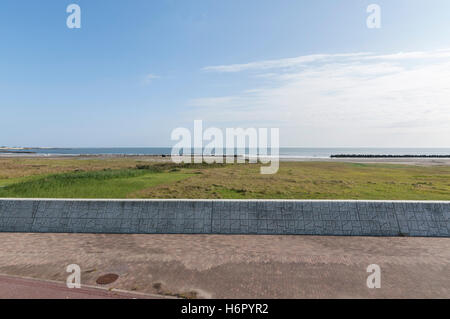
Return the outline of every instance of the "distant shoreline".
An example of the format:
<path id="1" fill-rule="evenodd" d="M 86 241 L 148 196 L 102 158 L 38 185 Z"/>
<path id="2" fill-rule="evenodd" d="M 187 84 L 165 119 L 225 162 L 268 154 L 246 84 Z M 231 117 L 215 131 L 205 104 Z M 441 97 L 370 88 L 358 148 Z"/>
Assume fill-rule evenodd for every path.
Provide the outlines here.
<path id="1" fill-rule="evenodd" d="M 450 155 L 398 155 L 389 155 L 363 154 L 339 154 L 335 155 L 331 155 L 330 158 L 450 158 Z"/>
<path id="2" fill-rule="evenodd" d="M 298 162 L 305 161 L 333 161 L 360 162 L 409 163 L 418 162 L 422 163 L 429 162 L 437 163 L 450 161 L 450 147 L 444 148 L 370 148 L 366 147 L 352 148 L 347 147 L 327 148 L 285 147 L 280 147 L 277 154 L 270 155 L 270 150 L 268 155 L 261 154 L 261 150 L 239 148 L 233 152 L 237 154 L 244 152 L 244 155 L 237 155 L 236 157 L 245 157 L 246 159 L 263 158 L 269 160 L 279 158 L 281 162 L 294 161 Z M 80 158 L 92 159 L 129 158 L 145 158 L 154 161 L 171 161 L 172 147 L 113 147 L 91 148 L 73 148 L 14 146 L 15 147 L 0 146 L 0 158 L 14 157 L 21 158 L 71 158 L 75 159 Z M 194 153 L 200 155 L 202 150 L 192 149 Z M 206 157 L 216 158 L 221 155 L 217 154 L 217 156 L 211 155 Z M 224 149 L 224 155 L 228 152 Z M 231 154 L 234 154 L 230 148 Z"/>
<path id="3" fill-rule="evenodd" d="M 26 151 L 24 150 L 26 149 L 21 150 L 17 149 L 8 149 L 0 148 L 0 153 L 13 154 L 37 154 L 36 152 Z"/>
<path id="4" fill-rule="evenodd" d="M 279 161 L 282 162 L 338 162 L 364 164 L 390 164 L 409 165 L 432 166 L 439 165 L 446 166 L 450 166 L 450 157 L 332 157 L 302 157 L 280 156 Z M 171 155 L 141 155 L 119 154 L 99 154 L 95 155 L 91 154 L 86 155 L 74 154 L 47 154 L 18 152 L 16 153 L 6 153 L 0 152 L 0 159 L 11 159 L 15 158 L 53 160 L 62 160 L 66 159 L 81 160 L 90 159 L 103 160 L 126 159 L 128 158 L 151 162 L 171 162 Z"/>
<path id="5" fill-rule="evenodd" d="M 421 159 L 419 158 L 428 159 L 450 159 L 450 155 L 428 154 L 430 155 L 424 154 L 419 155 L 407 154 L 403 155 L 389 154 L 332 154 L 328 156 L 304 156 L 286 155 L 280 154 L 277 158 L 290 160 L 303 159 L 348 159 L 356 158 L 363 159 Z M 83 154 L 84 153 L 76 154 L 41 153 L 32 151 L 24 148 L 20 149 L 16 148 L 12 149 L 0 148 L 0 155 L 20 156 L 21 154 L 26 155 L 30 155 L 36 157 L 46 157 L 44 158 L 53 157 L 132 157 L 141 156 L 170 158 L 172 154 L 141 154 L 113 153 Z M 257 155 L 261 157 L 274 158 L 274 156 L 268 155 Z M 237 154 L 230 157 L 240 157 L 241 155 Z M 206 157 L 217 157 L 214 155 L 209 155 Z M 247 153 L 243 157 L 249 158 Z M 226 155 L 222 156 L 226 158 Z"/>

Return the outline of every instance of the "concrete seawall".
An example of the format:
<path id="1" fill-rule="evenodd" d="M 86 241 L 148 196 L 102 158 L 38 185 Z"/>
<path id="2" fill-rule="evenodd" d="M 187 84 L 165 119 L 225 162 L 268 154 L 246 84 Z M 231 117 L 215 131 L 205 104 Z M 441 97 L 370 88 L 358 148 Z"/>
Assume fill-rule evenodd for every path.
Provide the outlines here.
<path id="1" fill-rule="evenodd" d="M 0 199 L 0 232 L 106 233 L 133 233 L 155 234 L 159 233 L 188 234 L 255 234 L 316 235 L 383 236 L 419 236 L 450 237 L 450 201 L 360 201 L 304 200 L 92 200 Z"/>

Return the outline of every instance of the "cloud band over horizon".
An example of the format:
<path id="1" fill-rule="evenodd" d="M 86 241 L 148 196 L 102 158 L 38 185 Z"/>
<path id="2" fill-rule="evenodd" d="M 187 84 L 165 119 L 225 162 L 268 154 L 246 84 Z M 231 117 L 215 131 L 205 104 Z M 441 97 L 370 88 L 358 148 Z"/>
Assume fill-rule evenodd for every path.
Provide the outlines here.
<path id="1" fill-rule="evenodd" d="M 264 125 L 279 126 L 283 144 L 287 146 L 394 146 L 440 147 L 448 145 L 450 133 L 450 49 L 429 51 L 403 52 L 388 54 L 363 53 L 317 54 L 274 60 L 259 61 L 241 64 L 210 66 L 204 67 L 202 71 L 228 77 L 245 77 L 248 83 L 234 94 L 199 97 L 189 101 L 191 116 L 218 124 L 237 123 L 248 126 L 259 126 Z"/>

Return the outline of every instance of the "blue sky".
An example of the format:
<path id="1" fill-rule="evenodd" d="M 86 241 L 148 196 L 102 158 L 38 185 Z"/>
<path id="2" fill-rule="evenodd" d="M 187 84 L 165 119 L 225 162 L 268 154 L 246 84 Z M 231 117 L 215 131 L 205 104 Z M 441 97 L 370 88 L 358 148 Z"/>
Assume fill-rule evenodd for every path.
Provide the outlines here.
<path id="1" fill-rule="evenodd" d="M 421 1 L 417 0 L 343 0 L 339 1 L 263 0 L 161 0 L 157 1 L 55 0 L 35 1 L 3 0 L 0 6 L 0 110 L 1 114 L 0 145 L 19 146 L 89 147 L 142 146 L 171 146 L 170 132 L 178 126 L 192 128 L 194 119 L 203 119 L 205 127 L 279 127 L 281 146 L 330 147 L 348 146 L 375 147 L 450 147 L 450 13 L 450 2 L 446 0 Z M 77 3 L 82 9 L 82 29 L 67 29 L 66 6 Z M 371 2 L 381 6 L 382 29 L 368 29 L 366 8 Z"/>

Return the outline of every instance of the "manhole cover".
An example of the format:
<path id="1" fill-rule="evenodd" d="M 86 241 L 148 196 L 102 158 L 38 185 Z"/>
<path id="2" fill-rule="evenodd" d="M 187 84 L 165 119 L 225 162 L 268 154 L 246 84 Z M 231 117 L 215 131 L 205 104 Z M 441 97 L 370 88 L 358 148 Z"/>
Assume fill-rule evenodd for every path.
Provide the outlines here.
<path id="1" fill-rule="evenodd" d="M 105 274 L 107 275 L 103 275 L 98 278 L 97 277 L 96 283 L 99 284 L 104 285 L 112 283 L 116 281 L 119 277 L 119 275 L 115 274 Z"/>

